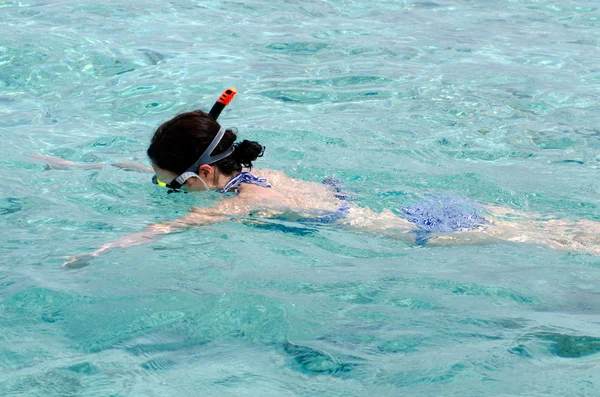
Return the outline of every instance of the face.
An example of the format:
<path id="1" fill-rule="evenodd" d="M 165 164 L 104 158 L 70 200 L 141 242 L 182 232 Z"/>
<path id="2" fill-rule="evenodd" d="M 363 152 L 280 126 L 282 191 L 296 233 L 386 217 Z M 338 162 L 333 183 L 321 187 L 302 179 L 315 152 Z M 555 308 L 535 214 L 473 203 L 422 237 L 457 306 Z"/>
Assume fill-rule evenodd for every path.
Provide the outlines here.
<path id="1" fill-rule="evenodd" d="M 201 166 L 199 170 L 199 175 L 202 179 L 202 181 L 197 178 L 189 178 L 183 185 L 180 189 L 187 191 L 205 191 L 210 188 L 207 184 L 202 182 L 207 180 L 203 174 L 202 169 L 205 166 Z M 168 184 L 178 177 L 179 175 L 167 170 L 163 169 L 159 167 L 152 163 L 152 167 L 157 177 L 162 181 Z"/>

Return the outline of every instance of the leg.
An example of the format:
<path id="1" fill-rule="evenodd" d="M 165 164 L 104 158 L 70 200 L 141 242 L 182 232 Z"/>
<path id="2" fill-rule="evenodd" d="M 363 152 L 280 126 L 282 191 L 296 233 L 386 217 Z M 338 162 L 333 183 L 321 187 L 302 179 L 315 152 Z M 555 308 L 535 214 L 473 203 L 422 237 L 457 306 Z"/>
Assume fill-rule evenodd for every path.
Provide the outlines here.
<path id="1" fill-rule="evenodd" d="M 572 221 L 563 219 L 555 220 L 546 221 L 520 220 L 512 222 L 502 221 L 496 222 L 495 227 L 489 229 L 489 234 L 497 238 L 508 241 L 543 245 L 554 249 L 568 251 L 584 253 L 596 255 L 600 255 L 600 223 L 588 220 L 576 221 Z"/>

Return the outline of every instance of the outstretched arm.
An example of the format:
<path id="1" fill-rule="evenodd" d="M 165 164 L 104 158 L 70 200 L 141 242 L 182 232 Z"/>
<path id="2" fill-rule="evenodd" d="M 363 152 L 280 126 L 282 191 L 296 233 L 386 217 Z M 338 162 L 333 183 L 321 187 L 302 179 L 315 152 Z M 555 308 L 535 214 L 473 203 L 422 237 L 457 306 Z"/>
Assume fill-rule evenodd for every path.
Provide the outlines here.
<path id="1" fill-rule="evenodd" d="M 75 256 L 60 267 L 79 268 L 87 266 L 92 259 L 114 248 L 125 248 L 140 245 L 154 240 L 165 234 L 176 232 L 192 226 L 207 225 L 224 221 L 229 218 L 216 208 L 196 208 L 187 215 L 172 221 L 163 222 L 151 225 L 144 231 L 137 233 L 131 234 L 112 242 L 104 244 L 99 248 L 91 253 Z"/>
<path id="2" fill-rule="evenodd" d="M 87 169 L 99 169 L 108 166 L 112 166 L 126 170 L 147 173 L 151 173 L 153 172 L 152 168 L 133 162 L 111 163 L 99 163 L 83 164 L 61 159 L 54 157 L 38 154 L 33 154 L 32 157 L 49 163 L 49 168 L 60 169 L 65 169 L 71 167 Z"/>

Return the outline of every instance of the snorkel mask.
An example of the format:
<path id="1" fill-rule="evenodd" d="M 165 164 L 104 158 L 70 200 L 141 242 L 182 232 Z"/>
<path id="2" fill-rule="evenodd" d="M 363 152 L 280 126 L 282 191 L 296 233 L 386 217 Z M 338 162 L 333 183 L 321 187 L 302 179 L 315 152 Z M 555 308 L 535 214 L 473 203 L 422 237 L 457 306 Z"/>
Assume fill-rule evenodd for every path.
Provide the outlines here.
<path id="1" fill-rule="evenodd" d="M 169 183 L 164 182 L 155 175 L 153 176 L 152 181 L 155 184 L 170 189 L 168 193 L 180 192 L 179 190 L 189 178 L 195 177 L 204 182 L 196 172 L 200 166 L 214 163 L 231 155 L 234 150 L 233 146 L 218 155 L 212 156 L 212 153 L 223 137 L 226 131 L 223 127 L 221 127 L 213 140 L 197 161 L 193 164 L 183 173 Z M 211 109 L 208 114 L 216 121 L 222 111 L 233 99 L 237 92 L 236 88 L 227 88 L 220 96 Z"/>

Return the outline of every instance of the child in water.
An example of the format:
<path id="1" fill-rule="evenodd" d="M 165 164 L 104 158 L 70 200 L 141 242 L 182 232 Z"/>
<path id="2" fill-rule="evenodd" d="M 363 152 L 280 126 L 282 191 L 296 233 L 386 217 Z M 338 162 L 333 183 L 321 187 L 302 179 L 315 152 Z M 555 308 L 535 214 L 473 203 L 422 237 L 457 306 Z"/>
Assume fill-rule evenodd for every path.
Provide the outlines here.
<path id="1" fill-rule="evenodd" d="M 556 249 L 600 254 L 600 223 L 588 221 L 573 222 L 560 220 L 536 221 L 535 216 L 497 207 L 487 207 L 485 218 L 479 214 L 478 207 L 465 201 L 453 199 L 431 200 L 409 207 L 401 207 L 399 216 L 388 210 L 378 213 L 351 203 L 336 179 L 327 179 L 321 184 L 293 179 L 278 171 L 253 169 L 253 162 L 263 155 L 264 147 L 257 142 L 245 140 L 237 143 L 234 130 L 222 128 L 217 122 L 218 115 L 236 93 L 234 89 L 227 89 L 209 113 L 197 111 L 180 114 L 160 126 L 155 133 L 147 152 L 153 168 L 134 163 L 122 163 L 110 164 L 120 168 L 155 174 L 153 182 L 174 191 L 182 190 L 189 191 L 217 190 L 224 194 L 235 193 L 232 197 L 225 198 L 213 207 L 196 207 L 187 215 L 175 220 L 151 225 L 145 230 L 103 245 L 91 253 L 74 257 L 62 266 L 74 268 L 85 266 L 93 258 L 113 248 L 124 248 L 148 242 L 161 235 L 181 230 L 188 227 L 217 223 L 252 213 L 255 217 L 266 218 L 276 217 L 299 222 L 324 223 L 336 222 L 349 227 L 371 230 L 380 234 L 422 245 L 472 243 L 495 239 L 546 245 Z M 33 155 L 58 167 L 101 168 L 109 164 L 79 164 L 46 156 Z M 508 222 L 500 219 L 509 214 L 518 215 L 521 220 Z"/>

